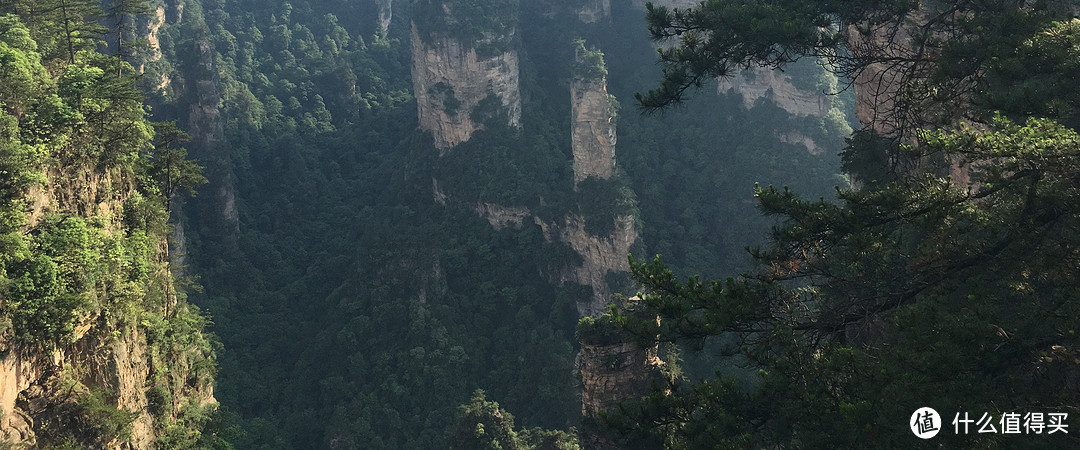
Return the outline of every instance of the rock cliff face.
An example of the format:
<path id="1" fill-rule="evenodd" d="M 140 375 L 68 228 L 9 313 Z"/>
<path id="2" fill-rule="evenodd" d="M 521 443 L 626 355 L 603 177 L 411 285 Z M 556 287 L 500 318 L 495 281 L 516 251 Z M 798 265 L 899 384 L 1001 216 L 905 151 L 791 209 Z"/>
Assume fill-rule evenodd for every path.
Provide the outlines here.
<path id="1" fill-rule="evenodd" d="M 157 363 L 165 366 L 154 367 L 155 360 L 142 329 L 136 326 L 117 327 L 99 311 L 91 311 L 76 321 L 71 342 L 51 350 L 38 346 L 20 346 L 0 336 L 0 448 L 9 443 L 17 448 L 59 444 L 55 442 L 40 442 L 40 436 L 58 427 L 66 427 L 81 414 L 78 400 L 89 393 L 90 388 L 105 392 L 109 406 L 134 413 L 130 441 L 105 443 L 107 448 L 126 449 L 150 449 L 156 436 L 155 424 L 163 420 L 175 420 L 184 401 L 191 399 L 202 405 L 215 402 L 211 385 L 188 386 L 185 381 L 193 368 L 178 359 L 165 361 L 158 357 Z M 123 206 L 135 190 L 131 180 L 95 170 L 62 166 L 46 172 L 47 184 L 33 188 L 29 194 L 30 209 L 27 213 L 29 228 L 38 225 L 46 213 L 64 213 L 86 218 L 93 216 L 105 221 L 104 229 L 111 233 L 120 233 Z M 162 370 L 170 373 L 164 377 L 182 381 L 166 388 L 175 403 L 157 416 L 150 413 L 148 391 L 161 377 Z M 176 298 L 170 295 L 165 308 L 176 309 Z M 164 256 L 166 243 L 161 241 L 158 250 Z M 160 278 L 167 279 L 167 274 L 159 273 Z M 173 351 L 183 354 L 181 347 Z"/>
<path id="2" fill-rule="evenodd" d="M 380 31 L 384 37 L 388 34 L 390 23 L 392 19 L 392 0 L 374 0 L 378 9 L 378 22 Z"/>
<path id="3" fill-rule="evenodd" d="M 610 0 L 588 0 L 578 11 L 578 18 L 584 23 L 595 23 L 611 16 L 611 7 Z"/>
<path id="4" fill-rule="evenodd" d="M 650 381 L 656 378 L 658 369 L 662 364 L 657 355 L 656 348 L 643 349 L 632 343 L 619 343 L 607 345 L 597 345 L 582 343 L 577 363 L 582 379 L 582 413 L 584 417 L 599 418 L 599 412 L 611 409 L 619 402 L 632 398 L 638 398 L 648 393 L 651 387 Z"/>
<path id="5" fill-rule="evenodd" d="M 792 83 L 789 76 L 778 70 L 759 68 L 742 72 L 732 77 L 719 80 L 718 92 L 739 94 L 742 98 L 744 107 L 751 109 L 761 98 L 769 101 L 792 115 L 804 117 L 824 117 L 833 106 L 833 98 L 820 91 L 799 88 Z M 813 139 L 795 130 L 790 130 L 777 134 L 777 138 L 784 142 L 803 145 L 810 153 L 817 154 L 823 150 Z"/>
<path id="6" fill-rule="evenodd" d="M 823 93 L 799 89 L 790 81 L 788 76 L 780 71 L 761 68 L 742 72 L 733 77 L 719 80 L 718 89 L 720 93 L 731 92 L 741 95 L 745 107 L 749 109 L 761 98 L 768 99 L 784 110 L 796 116 L 823 116 L 831 107 L 832 103 L 830 98 Z"/>
<path id="7" fill-rule="evenodd" d="M 165 327 L 185 305 L 178 299 L 172 285 L 172 276 L 164 262 L 169 255 L 164 235 L 150 239 L 146 257 L 155 261 L 147 282 L 123 279 L 123 283 L 101 280 L 66 295 L 79 295 L 86 304 L 73 310 L 76 316 L 62 337 L 25 341 L 10 335 L 12 323 L 0 324 L 5 330 L 0 335 L 0 448 L 45 448 L 64 447 L 66 436 L 73 435 L 89 448 L 132 449 L 152 449 L 164 428 L 176 422 L 185 406 L 216 404 L 206 371 L 213 367 L 208 350 L 197 348 L 204 336 L 198 329 L 187 334 Z M 125 208 L 134 208 L 130 201 L 136 198 L 136 182 L 133 172 L 120 166 L 65 156 L 43 165 L 44 182 L 31 186 L 27 194 L 25 235 L 35 235 L 51 214 L 62 215 L 61 222 L 82 218 L 102 241 L 101 245 L 88 247 L 86 261 L 106 253 L 126 251 L 112 245 L 130 237 L 124 223 Z M 165 21 L 166 7 L 160 6 L 150 14 L 143 31 L 151 46 L 145 60 L 158 61 L 162 56 L 157 35 Z M 114 434 L 116 430 L 94 430 L 98 425 L 122 425 L 130 430 L 130 437 L 103 442 L 101 437 Z M 80 270 L 113 272 L 97 262 L 77 265 Z M 11 298 L 0 292 L 0 308 Z M 148 336 L 151 332 L 174 335 L 168 338 Z M 172 337 L 200 342 L 178 343 Z M 195 360 L 211 364 L 195 368 Z M 182 2 L 177 7 L 178 17 L 183 8 Z M 124 264 L 140 264 L 127 259 Z"/>
<path id="8" fill-rule="evenodd" d="M 576 53 L 575 68 L 571 88 L 573 166 L 575 186 L 591 176 L 605 181 L 614 175 L 616 134 L 614 98 L 606 92 L 606 71 L 602 54 L 596 50 L 587 50 L 582 43 Z M 572 280 L 591 287 L 593 291 L 592 299 L 578 307 L 581 316 L 600 314 L 611 300 L 612 291 L 606 280 L 608 273 L 625 273 L 630 270 L 626 256 L 638 236 L 634 216 L 622 215 L 612 217 L 615 227 L 609 236 L 596 236 L 586 232 L 585 221 L 580 217 L 569 214 L 559 228 L 560 239 L 570 245 L 583 259 L 582 266 L 572 269 Z M 545 236 L 550 231 L 545 229 Z"/>
<path id="9" fill-rule="evenodd" d="M 586 232 L 584 219 L 575 215 L 567 215 L 562 224 L 546 224 L 538 218 L 533 219 L 541 228 L 544 236 L 548 241 L 558 240 L 567 244 L 583 258 L 582 265 L 570 268 L 564 281 L 571 281 L 592 287 L 593 296 L 577 304 L 579 316 L 589 316 L 605 313 L 607 305 L 611 302 L 613 292 L 607 282 L 608 273 L 629 273 L 629 264 L 627 257 L 631 247 L 637 241 L 638 235 L 634 216 L 618 216 L 613 219 L 615 223 L 614 231 L 609 236 L 596 236 Z"/>
<path id="10" fill-rule="evenodd" d="M 200 406 L 215 402 L 212 386 L 187 386 L 186 381 L 193 367 L 173 364 L 169 376 L 180 381 L 169 388 L 171 404 L 162 406 L 163 417 L 155 417 L 151 412 L 148 389 L 161 374 L 155 372 L 146 337 L 135 327 L 112 331 L 99 329 L 89 318 L 80 328 L 76 341 L 71 345 L 49 352 L 41 350 L 10 347 L 0 348 L 0 446 L 6 443 L 20 448 L 41 446 L 38 435 L 73 420 L 71 412 L 78 411 L 78 398 L 88 393 L 88 386 L 105 391 L 111 406 L 134 413 L 129 442 L 109 442 L 106 448 L 125 449 L 150 449 L 156 437 L 155 424 L 161 420 L 175 420 L 185 400 L 193 400 Z"/>
<path id="11" fill-rule="evenodd" d="M 515 228 L 521 228 L 525 219 L 531 215 L 530 209 L 523 207 L 507 207 L 487 202 L 474 204 L 473 210 L 486 219 L 495 230 L 500 230 L 508 226 Z"/>
<path id="12" fill-rule="evenodd" d="M 521 118 L 521 98 L 519 88 L 518 54 L 514 49 L 489 57 L 478 56 L 476 47 L 446 36 L 433 36 L 428 43 L 421 38 L 414 23 L 412 29 L 412 76 L 415 96 L 417 100 L 420 128 L 432 133 L 436 147 L 442 152 L 468 140 L 483 125 L 473 121 L 471 114 L 474 108 L 492 94 L 498 99 L 505 113 L 510 126 L 519 127 Z"/>
<path id="13" fill-rule="evenodd" d="M 610 178 L 614 172 L 615 160 L 616 128 L 613 119 L 612 103 L 606 89 L 606 79 L 602 77 L 589 79 L 576 77 L 571 84 L 573 166 L 576 185 L 589 176 L 605 179 Z"/>
<path id="14" fill-rule="evenodd" d="M 220 108 L 221 94 L 215 75 L 217 71 L 214 59 L 216 55 L 209 37 L 194 40 L 198 56 L 198 70 L 194 72 L 203 74 L 194 80 L 192 94 L 195 101 L 189 106 L 187 129 L 191 137 L 191 144 L 196 147 L 202 160 L 211 163 L 208 168 L 218 169 L 226 174 L 219 179 L 215 179 L 205 190 L 216 193 L 221 215 L 239 230 L 239 216 L 236 204 L 236 183 L 232 168 L 232 163 L 228 160 L 227 152 L 217 151 L 226 141 Z"/>
<path id="15" fill-rule="evenodd" d="M 854 81 L 855 100 L 855 116 L 864 128 L 870 129 L 882 135 L 890 135 L 902 126 L 903 117 L 894 113 L 895 100 L 902 87 L 902 77 L 910 72 L 910 63 L 896 63 L 882 64 L 870 64 L 857 75 Z M 900 61 L 916 59 L 918 55 L 909 47 L 910 37 L 902 28 L 898 30 L 878 29 L 865 33 L 860 31 L 859 27 L 852 26 L 847 29 L 846 37 L 848 49 L 857 57 L 861 54 L 880 52 L 893 56 Z M 921 23 L 925 21 L 924 13 L 908 16 L 908 24 Z"/>

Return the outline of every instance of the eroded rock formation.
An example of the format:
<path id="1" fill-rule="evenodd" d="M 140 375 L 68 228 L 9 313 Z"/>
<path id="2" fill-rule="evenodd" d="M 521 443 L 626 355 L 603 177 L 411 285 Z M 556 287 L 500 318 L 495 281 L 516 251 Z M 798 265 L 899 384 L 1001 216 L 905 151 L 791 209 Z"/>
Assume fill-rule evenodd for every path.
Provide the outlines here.
<path id="1" fill-rule="evenodd" d="M 613 100 L 607 92 L 605 76 L 597 77 L 575 77 L 571 84 L 573 168 L 576 185 L 588 177 L 607 179 L 614 175 L 616 132 L 613 114 Z"/>
<path id="2" fill-rule="evenodd" d="M 568 215 L 561 224 L 546 224 L 537 217 L 534 222 L 541 227 L 544 237 L 549 241 L 558 240 L 567 244 L 583 258 L 581 266 L 570 268 L 564 281 L 570 281 L 591 287 L 593 293 L 592 297 L 578 303 L 578 312 L 580 316 L 589 316 L 603 313 L 612 299 L 613 292 L 607 281 L 607 276 L 612 273 L 629 273 L 629 264 L 627 255 L 639 236 L 633 216 L 617 216 L 612 219 L 615 223 L 614 231 L 608 236 L 596 236 L 586 231 L 585 222 L 580 216 Z"/>
<path id="3" fill-rule="evenodd" d="M 524 207 L 509 207 L 487 202 L 474 204 L 473 209 L 488 221 L 493 228 L 497 231 L 509 226 L 515 228 L 521 228 L 526 218 L 531 215 L 530 210 Z"/>
<path id="4" fill-rule="evenodd" d="M 0 348 L 0 446 L 6 443 L 19 448 L 34 448 L 43 444 L 36 435 L 46 428 L 60 426 L 72 419 L 72 411 L 78 411 L 78 398 L 89 393 L 88 385 L 105 392 L 113 407 L 134 413 L 130 441 L 108 443 L 107 448 L 126 449 L 150 449 L 156 437 L 155 423 L 164 418 L 175 420 L 186 400 L 192 399 L 201 406 L 215 402 L 212 385 L 188 386 L 186 382 L 193 367 L 182 364 L 170 365 L 170 378 L 178 381 L 169 387 L 171 403 L 162 407 L 163 417 L 155 417 L 151 410 L 148 389 L 160 375 L 155 372 L 146 337 L 134 326 L 117 331 L 118 335 L 93 325 L 97 318 L 89 319 L 79 327 L 75 343 L 52 351 L 11 347 Z"/>
<path id="5" fill-rule="evenodd" d="M 379 29 L 383 36 L 388 35 L 390 23 L 392 19 L 392 0 L 374 0 L 378 9 L 378 19 Z"/>
<path id="6" fill-rule="evenodd" d="M 578 18 L 584 23 L 595 23 L 611 16 L 611 5 L 610 0 L 588 0 L 578 11 Z"/>
<path id="7" fill-rule="evenodd" d="M 499 100 L 510 126 L 519 127 L 521 116 L 521 98 L 519 90 L 519 79 L 518 56 L 516 50 L 509 50 L 490 57 L 479 56 L 475 47 L 484 44 L 470 45 L 448 36 L 432 36 L 428 42 L 421 38 L 414 23 L 412 29 L 412 76 L 415 96 L 417 100 L 420 128 L 432 133 L 436 147 L 441 151 L 445 151 L 461 143 L 468 141 L 474 132 L 481 128 L 482 124 L 474 122 L 472 115 L 474 108 L 489 96 L 493 96 Z"/>
<path id="8" fill-rule="evenodd" d="M 798 116 L 821 116 L 828 112 L 832 105 L 831 98 L 823 93 L 805 89 L 800 89 L 794 85 L 786 74 L 780 71 L 762 68 L 742 72 L 732 77 L 720 79 L 717 92 L 724 93 L 729 91 L 740 95 L 746 108 L 752 108 L 759 99 L 765 98 L 791 114 Z"/>
<path id="9" fill-rule="evenodd" d="M 599 412 L 611 409 L 619 402 L 631 398 L 639 398 L 650 392 L 652 385 L 651 381 L 657 376 L 657 372 L 662 363 L 657 356 L 655 348 L 643 349 L 632 343 L 618 343 L 607 345 L 597 345 L 582 343 L 577 362 L 582 379 L 582 414 L 586 417 L 598 418 Z"/>

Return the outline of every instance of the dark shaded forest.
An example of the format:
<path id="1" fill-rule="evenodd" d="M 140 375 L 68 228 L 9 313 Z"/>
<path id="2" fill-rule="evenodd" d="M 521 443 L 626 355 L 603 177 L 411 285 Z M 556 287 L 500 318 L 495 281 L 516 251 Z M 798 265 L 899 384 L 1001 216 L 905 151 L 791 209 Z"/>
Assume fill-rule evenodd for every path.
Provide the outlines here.
<path id="1" fill-rule="evenodd" d="M 312 1 L 302 0 L 0 0 L 0 361 L 0 448 L 791 448 L 1076 446 L 1072 435 L 961 434 L 949 427 L 953 412 L 1004 418 L 1031 412 L 1060 418 L 1076 410 L 1077 249 L 1078 91 L 1071 75 L 1080 64 L 1080 22 L 1072 2 L 734 1 L 685 2 L 510 0 Z M 941 435 L 926 443 L 911 433 L 910 414 L 924 405 L 941 411 Z"/>

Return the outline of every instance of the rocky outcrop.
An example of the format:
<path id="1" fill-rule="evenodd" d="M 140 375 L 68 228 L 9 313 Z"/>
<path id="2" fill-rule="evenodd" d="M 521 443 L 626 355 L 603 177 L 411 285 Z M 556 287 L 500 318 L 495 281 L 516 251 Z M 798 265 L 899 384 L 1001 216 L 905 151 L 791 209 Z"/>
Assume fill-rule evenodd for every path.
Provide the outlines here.
<path id="1" fill-rule="evenodd" d="M 478 203 L 473 206 L 473 210 L 486 219 L 496 231 L 500 230 L 508 226 L 515 228 L 521 228 L 525 219 L 531 215 L 529 209 L 524 207 L 509 207 L 486 202 L 484 203 Z"/>
<path id="2" fill-rule="evenodd" d="M 388 35 L 390 23 L 392 19 L 392 0 L 374 0 L 378 9 L 378 23 L 380 32 L 384 36 Z"/>
<path id="3" fill-rule="evenodd" d="M 650 392 L 653 380 L 657 379 L 659 369 L 663 364 L 657 356 L 656 347 L 644 349 L 634 344 L 621 342 L 607 345 L 598 345 L 582 342 L 580 351 L 576 360 L 577 367 L 582 379 L 582 413 L 584 417 L 598 418 L 600 412 L 609 410 L 616 406 L 618 402 L 641 397 Z"/>
<path id="4" fill-rule="evenodd" d="M 571 84 L 573 169 L 575 186 L 587 177 L 607 179 L 614 175 L 616 132 L 613 114 L 613 98 L 607 93 L 605 76 L 597 78 L 575 77 Z"/>
<path id="5" fill-rule="evenodd" d="M 471 45 L 450 37 L 436 35 L 427 40 L 422 39 L 413 23 L 412 30 L 412 74 L 414 93 L 417 103 L 420 128 L 432 133 L 436 147 L 442 152 L 469 140 L 473 133 L 482 128 L 482 124 L 476 122 L 472 116 L 473 109 L 490 96 L 494 96 L 499 102 L 510 126 L 519 127 L 521 116 L 521 98 L 519 88 L 519 65 L 517 51 L 509 50 L 487 58 L 478 54 L 476 48 L 486 43 L 482 42 Z M 507 40 L 506 36 L 488 36 L 489 40 Z"/>
<path id="6" fill-rule="evenodd" d="M 147 26 L 148 30 L 147 35 L 147 41 L 150 51 L 149 60 L 153 61 L 157 61 L 162 58 L 162 54 L 160 46 L 159 32 L 166 19 L 166 10 L 164 5 L 159 5 L 156 9 L 154 14 L 148 17 L 148 21 Z"/>
<path id="7" fill-rule="evenodd" d="M 449 197 L 441 187 L 437 179 L 432 176 L 432 187 L 433 201 L 439 205 L 446 206 L 448 201 Z"/>
<path id="8" fill-rule="evenodd" d="M 556 239 L 567 244 L 583 258 L 581 266 L 570 268 L 565 281 L 571 281 L 591 287 L 593 293 L 592 297 L 579 302 L 577 306 L 579 316 L 589 316 L 603 313 L 612 299 L 613 292 L 607 281 L 608 274 L 629 272 L 628 252 L 638 237 L 634 216 L 618 216 L 612 219 L 615 223 L 614 231 L 608 236 L 595 236 L 586 231 L 584 220 L 580 216 L 568 215 L 558 227 L 545 223 L 537 218 L 534 222 L 541 228 L 545 238 L 550 241 Z"/>
<path id="9" fill-rule="evenodd" d="M 194 44 L 198 53 L 198 68 L 192 71 L 198 77 L 194 83 L 194 101 L 189 107 L 187 130 L 191 137 L 191 143 L 196 149 L 201 160 L 209 162 L 208 171 L 221 172 L 223 176 L 213 178 L 208 190 L 216 193 L 221 215 L 239 231 L 239 214 L 236 204 L 236 182 L 228 152 L 217 151 L 225 143 L 224 126 L 219 106 L 222 98 L 216 77 L 215 52 L 209 38 L 204 37 L 195 40 Z"/>
<path id="10" fill-rule="evenodd" d="M 822 116 L 828 112 L 832 104 L 831 99 L 823 93 L 800 89 L 794 85 L 786 74 L 778 70 L 760 68 L 741 72 L 730 78 L 719 79 L 718 92 L 723 93 L 731 92 L 741 96 L 745 107 L 750 110 L 759 99 L 765 98 L 791 114 L 798 116 Z"/>
<path id="11" fill-rule="evenodd" d="M 847 47 L 855 57 L 867 55 L 888 55 L 898 62 L 878 63 L 868 65 L 856 75 L 853 86 L 855 91 L 855 116 L 864 128 L 872 130 L 881 135 L 892 135 L 894 131 L 903 128 L 904 116 L 897 114 L 896 101 L 904 83 L 904 78 L 911 76 L 912 62 L 921 58 L 911 46 L 911 37 L 907 30 L 909 26 L 915 26 L 926 21 L 924 10 L 908 15 L 904 23 L 892 26 L 888 25 L 868 29 L 854 25 L 848 27 L 846 33 Z"/>
<path id="12" fill-rule="evenodd" d="M 610 0 L 587 0 L 585 3 L 577 12 L 579 20 L 584 23 L 596 23 L 611 16 L 611 5 Z"/>
<path id="13" fill-rule="evenodd" d="M 157 418 L 151 411 L 148 389 L 161 374 L 155 373 L 146 338 L 136 327 L 104 333 L 86 322 L 74 344 L 51 351 L 10 347 L 0 350 L 0 447 L 10 443 L 18 448 L 42 446 L 38 434 L 72 420 L 71 411 L 78 411 L 78 400 L 89 393 L 89 387 L 105 392 L 111 406 L 134 414 L 130 439 L 124 442 L 110 442 L 106 447 L 118 449 L 151 449 L 156 437 L 155 423 L 160 420 L 175 420 L 184 401 L 191 399 L 201 405 L 216 403 L 211 386 L 188 386 L 186 381 L 192 366 L 170 365 L 172 372 L 166 375 L 175 381 L 169 390 L 174 403 Z"/>
<path id="14" fill-rule="evenodd" d="M 642 347 L 635 343 L 628 342 L 614 319 L 608 315 L 581 319 L 576 328 L 576 335 L 581 347 L 575 362 L 576 369 L 581 378 L 582 390 L 582 416 L 593 420 L 586 423 L 582 430 L 582 442 L 585 448 L 605 450 L 627 448 L 617 444 L 610 431 L 592 424 L 600 422 L 602 412 L 616 410 L 619 403 L 640 398 L 652 392 L 655 388 L 668 385 L 663 369 L 664 363 L 658 356 L 658 344 Z M 634 297 L 619 307 L 624 313 L 634 315 L 633 310 L 628 310 L 638 298 Z M 647 316 L 638 316 L 647 321 Z"/>
<path id="15" fill-rule="evenodd" d="M 606 69 L 601 51 L 586 49 L 582 41 L 577 49 L 571 91 L 573 167 L 575 186 L 591 176 L 605 181 L 614 175 L 616 134 L 614 97 L 609 95 L 606 88 Z M 559 239 L 568 244 L 584 259 L 582 265 L 571 270 L 571 280 L 592 287 L 593 295 L 589 301 L 578 305 L 579 314 L 583 316 L 600 313 L 611 300 L 612 291 L 606 280 L 609 273 L 624 273 L 629 271 L 627 255 L 638 235 L 633 215 L 620 215 L 608 219 L 614 221 L 613 231 L 608 236 L 596 236 L 587 232 L 584 218 L 569 214 L 559 228 Z M 544 228 L 545 237 L 552 231 Z"/>
<path id="16" fill-rule="evenodd" d="M 41 442 L 42 437 L 65 427 L 81 415 L 79 401 L 93 391 L 104 392 L 109 406 L 133 413 L 130 440 L 109 443 L 103 447 L 119 449 L 148 449 L 157 437 L 155 424 L 162 420 L 174 421 L 180 413 L 181 403 L 191 399 L 202 405 L 215 402 L 211 385 L 190 386 L 187 381 L 192 370 L 181 347 L 170 348 L 168 356 L 159 356 L 158 368 L 142 327 L 132 325 L 118 326 L 115 317 L 106 318 L 101 310 L 93 310 L 76 320 L 71 340 L 50 350 L 39 345 L 18 345 L 6 336 L 0 336 L 0 449 L 9 444 L 17 448 L 53 445 L 58 442 Z M 108 233 L 121 233 L 122 209 L 136 190 L 132 179 L 122 171 L 87 170 L 85 166 L 63 166 L 50 168 L 45 174 L 48 183 L 34 186 L 28 193 L 27 228 L 37 227 L 47 213 L 62 213 L 84 218 L 94 217 L 103 222 L 103 230 Z M 156 416 L 149 409 L 148 389 L 164 378 L 174 380 L 173 386 L 163 387 L 174 402 L 174 406 Z M 166 294 L 165 316 L 176 312 L 177 302 L 175 295 Z M 170 276 L 162 268 L 156 276 L 164 283 L 171 283 Z M 160 256 L 167 258 L 166 243 L 163 237 L 159 246 Z M 114 292 L 98 292 L 97 296 L 118 295 Z M 164 287 L 164 292 L 171 293 L 171 287 Z"/>
<path id="17" fill-rule="evenodd" d="M 148 17 L 146 34 L 149 50 L 149 54 L 147 60 L 151 62 L 159 61 L 163 56 L 161 48 L 159 35 L 161 27 L 166 23 L 166 9 L 164 5 L 159 5 L 153 14 Z M 167 73 L 161 73 L 159 78 L 154 86 L 154 90 L 158 92 L 165 92 L 171 84 L 171 79 Z M 140 66 L 139 72 L 144 74 L 144 67 Z"/>
<path id="18" fill-rule="evenodd" d="M 817 155 L 821 154 L 823 150 L 814 140 L 798 131 L 792 130 L 776 134 L 777 138 L 782 142 L 801 145 L 805 147 L 810 154 Z"/>
<path id="19" fill-rule="evenodd" d="M 23 410 L 16 408 L 16 402 L 20 393 L 25 391 L 42 377 L 47 367 L 51 366 L 54 358 L 41 352 L 22 351 L 12 348 L 3 349 L 0 358 L 0 444 L 5 443 L 30 446 L 35 444 L 35 435 L 33 430 L 34 422 L 32 417 Z"/>

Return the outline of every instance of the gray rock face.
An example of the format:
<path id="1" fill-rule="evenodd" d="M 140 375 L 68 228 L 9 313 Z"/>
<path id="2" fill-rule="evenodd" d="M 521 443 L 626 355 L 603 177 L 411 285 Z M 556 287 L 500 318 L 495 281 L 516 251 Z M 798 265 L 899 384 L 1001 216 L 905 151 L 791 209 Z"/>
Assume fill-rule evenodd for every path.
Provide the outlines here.
<path id="1" fill-rule="evenodd" d="M 498 98 L 508 118 L 508 125 L 520 128 L 521 112 L 521 97 L 519 89 L 518 55 L 516 51 L 510 50 L 489 58 L 479 57 L 474 46 L 466 45 L 456 39 L 440 36 L 432 37 L 430 44 L 421 39 L 414 24 L 412 28 L 412 50 L 414 94 L 417 100 L 420 128 L 432 133 L 437 148 L 442 152 L 469 140 L 474 132 L 482 128 L 482 124 L 475 123 L 470 116 L 474 108 L 491 94 Z"/>
<path id="2" fill-rule="evenodd" d="M 590 176 L 606 179 L 611 177 L 614 171 L 615 159 L 616 130 L 613 120 L 612 108 L 606 88 L 605 78 L 591 80 L 575 79 L 571 86 L 571 97 L 573 128 L 572 146 L 573 150 L 573 169 L 575 177 L 575 185 Z"/>
<path id="3" fill-rule="evenodd" d="M 378 8 L 378 21 L 381 32 L 383 36 L 386 36 L 389 30 L 390 23 L 392 19 L 392 0 L 374 0 Z"/>

